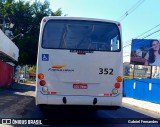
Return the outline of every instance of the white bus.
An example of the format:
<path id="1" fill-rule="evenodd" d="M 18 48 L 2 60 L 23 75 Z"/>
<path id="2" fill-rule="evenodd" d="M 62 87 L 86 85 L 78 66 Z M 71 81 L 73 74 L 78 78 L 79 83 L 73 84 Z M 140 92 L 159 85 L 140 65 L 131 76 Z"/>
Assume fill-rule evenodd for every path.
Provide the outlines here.
<path id="1" fill-rule="evenodd" d="M 83 106 L 98 109 L 117 109 L 121 107 L 122 99 L 122 85 L 123 68 L 121 30 L 121 26 L 119 22 L 111 21 L 102 19 L 98 19 L 77 17 L 60 17 L 50 16 L 48 17 L 44 17 L 41 22 L 39 40 L 37 66 L 36 91 L 36 104 L 40 109 L 50 107 L 61 107 L 59 106 L 70 107 Z"/>

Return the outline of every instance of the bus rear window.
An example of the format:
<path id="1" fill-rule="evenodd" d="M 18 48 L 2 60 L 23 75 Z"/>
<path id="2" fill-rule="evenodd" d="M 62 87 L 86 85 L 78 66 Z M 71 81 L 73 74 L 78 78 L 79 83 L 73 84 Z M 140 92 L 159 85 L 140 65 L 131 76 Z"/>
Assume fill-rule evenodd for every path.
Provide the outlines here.
<path id="1" fill-rule="evenodd" d="M 74 49 L 83 50 L 102 51 L 120 51 L 121 45 L 120 36 L 120 32 L 117 25 L 113 23 L 102 22 L 90 21 L 84 21 L 62 20 L 49 20 L 46 24 L 44 28 L 42 40 L 42 47 L 48 49 L 70 49 L 68 50 Z"/>

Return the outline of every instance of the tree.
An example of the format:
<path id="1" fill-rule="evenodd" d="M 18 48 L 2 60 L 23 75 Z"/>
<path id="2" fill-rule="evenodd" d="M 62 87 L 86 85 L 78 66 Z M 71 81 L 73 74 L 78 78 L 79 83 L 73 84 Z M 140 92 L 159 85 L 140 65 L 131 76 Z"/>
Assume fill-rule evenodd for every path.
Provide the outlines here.
<path id="1" fill-rule="evenodd" d="M 14 25 L 14 26 L 12 30 L 14 36 L 19 35 L 20 35 L 21 32 L 24 35 L 23 38 L 21 36 L 17 36 L 19 37 L 13 39 L 13 40 L 19 49 L 19 57 L 18 64 L 23 65 L 29 64 L 31 65 L 35 65 L 36 63 L 37 58 L 38 38 L 39 34 L 40 24 L 41 21 L 44 16 L 60 16 L 63 14 L 62 13 L 61 9 L 59 9 L 55 12 L 53 12 L 50 8 L 50 3 L 46 0 L 42 3 L 40 1 L 32 3 L 28 2 L 30 1 L 20 0 L 19 1 L 13 0 L 0 0 L 0 17 L 4 17 L 5 15 L 5 21 L 10 23 L 11 21 Z"/>
<path id="2" fill-rule="evenodd" d="M 30 67 L 28 71 L 30 72 L 28 73 L 36 73 L 36 66 L 34 65 L 31 67 Z"/>

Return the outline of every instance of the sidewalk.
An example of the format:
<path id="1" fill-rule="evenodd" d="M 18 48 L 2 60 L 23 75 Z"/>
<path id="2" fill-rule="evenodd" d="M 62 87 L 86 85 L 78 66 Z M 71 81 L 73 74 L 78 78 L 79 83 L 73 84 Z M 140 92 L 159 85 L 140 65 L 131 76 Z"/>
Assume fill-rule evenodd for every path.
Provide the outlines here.
<path id="1" fill-rule="evenodd" d="M 139 100 L 131 98 L 125 97 L 123 97 L 122 101 L 123 103 L 131 105 L 139 108 L 143 108 L 143 109 L 151 111 L 159 114 L 160 116 L 160 104 L 158 104 L 150 102 Z"/>

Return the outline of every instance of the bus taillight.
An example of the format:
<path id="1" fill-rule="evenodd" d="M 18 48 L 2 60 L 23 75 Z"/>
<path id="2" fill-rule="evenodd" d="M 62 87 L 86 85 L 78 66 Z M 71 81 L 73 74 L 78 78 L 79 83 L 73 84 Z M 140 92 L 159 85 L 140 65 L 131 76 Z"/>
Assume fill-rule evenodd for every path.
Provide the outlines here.
<path id="1" fill-rule="evenodd" d="M 42 80 L 38 83 L 42 86 L 44 86 L 46 84 L 45 80 Z"/>
<path id="2" fill-rule="evenodd" d="M 44 74 L 40 73 L 39 75 L 38 73 L 38 77 L 40 80 L 44 79 Z"/>
<path id="3" fill-rule="evenodd" d="M 124 79 L 120 76 L 119 75 L 116 79 L 117 82 L 122 82 L 123 80 Z"/>
<path id="4" fill-rule="evenodd" d="M 120 83 L 115 83 L 114 87 L 116 88 L 120 88 Z"/>

